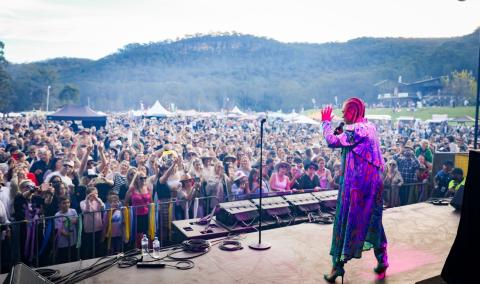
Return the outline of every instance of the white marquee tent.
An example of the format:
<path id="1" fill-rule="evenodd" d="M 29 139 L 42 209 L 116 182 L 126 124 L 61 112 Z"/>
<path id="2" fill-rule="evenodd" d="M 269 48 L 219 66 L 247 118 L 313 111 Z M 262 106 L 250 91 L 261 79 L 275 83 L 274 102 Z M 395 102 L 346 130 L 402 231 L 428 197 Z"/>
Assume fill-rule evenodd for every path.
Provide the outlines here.
<path id="1" fill-rule="evenodd" d="M 145 114 L 146 117 L 170 117 L 174 114 L 164 108 L 160 103 L 158 100 L 157 100 L 152 107 L 147 110 Z"/>

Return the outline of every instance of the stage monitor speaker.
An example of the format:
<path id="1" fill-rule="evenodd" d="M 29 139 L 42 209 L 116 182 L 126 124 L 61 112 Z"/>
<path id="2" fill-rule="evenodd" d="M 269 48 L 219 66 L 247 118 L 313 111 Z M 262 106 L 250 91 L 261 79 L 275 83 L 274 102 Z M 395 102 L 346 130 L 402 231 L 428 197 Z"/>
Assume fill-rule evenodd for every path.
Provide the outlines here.
<path id="1" fill-rule="evenodd" d="M 271 197 L 263 198 L 262 201 L 262 208 L 266 213 L 266 214 L 270 216 L 274 216 L 289 215 L 291 212 L 289 208 L 289 204 L 285 199 L 280 196 L 274 196 L 276 197 Z M 252 200 L 258 207 L 259 205 L 259 199 L 254 199 Z"/>
<path id="2" fill-rule="evenodd" d="M 248 200 L 238 200 L 240 201 L 227 202 L 219 204 L 219 210 L 216 214 L 216 220 L 222 224 L 228 227 L 234 226 L 239 222 L 248 222 L 253 220 L 258 217 L 258 208 L 252 201 Z"/>
<path id="3" fill-rule="evenodd" d="M 19 263 L 12 268 L 11 272 L 4 283 L 15 284 L 22 284 L 26 283 L 31 284 L 52 284 L 54 283 L 45 278 L 28 266 L 22 263 Z"/>
<path id="4" fill-rule="evenodd" d="M 336 203 L 338 195 L 338 190 L 329 190 L 325 191 L 313 192 L 312 194 L 320 201 L 320 205 L 325 208 L 330 209 L 335 209 L 336 207 Z"/>
<path id="5" fill-rule="evenodd" d="M 461 210 L 461 215 L 456 237 L 446 261 L 441 274 L 442 278 L 448 283 L 478 283 L 478 262 L 474 260 L 480 253 L 480 243 L 478 239 L 480 232 L 478 224 L 480 224 L 480 207 L 478 203 L 480 199 L 480 176 L 477 169 L 480 168 L 480 151 L 476 150 L 469 151 L 469 162 L 468 166 L 469 170 L 466 181 L 463 194 L 463 200 Z"/>
<path id="6" fill-rule="evenodd" d="M 310 212 L 312 212 L 319 211 L 321 207 L 319 201 L 315 196 L 310 193 L 302 193 L 304 194 L 299 194 L 287 195 L 283 196 L 291 205 L 297 209 L 297 213 L 299 211 L 304 213 L 306 214 Z"/>

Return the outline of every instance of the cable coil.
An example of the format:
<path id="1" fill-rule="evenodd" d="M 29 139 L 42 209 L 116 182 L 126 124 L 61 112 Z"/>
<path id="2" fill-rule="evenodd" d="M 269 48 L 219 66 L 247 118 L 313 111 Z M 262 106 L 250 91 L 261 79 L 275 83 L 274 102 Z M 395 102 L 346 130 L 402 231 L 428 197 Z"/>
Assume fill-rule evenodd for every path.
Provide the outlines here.
<path id="1" fill-rule="evenodd" d="M 182 243 L 183 249 L 188 252 L 192 252 L 197 253 L 206 252 L 210 249 L 211 245 L 209 241 L 208 240 L 200 239 L 190 239 L 192 240 L 187 240 L 183 242 Z"/>
<path id="2" fill-rule="evenodd" d="M 225 240 L 220 244 L 219 249 L 226 251 L 233 251 L 242 250 L 243 248 L 242 244 L 238 241 L 234 240 Z"/>

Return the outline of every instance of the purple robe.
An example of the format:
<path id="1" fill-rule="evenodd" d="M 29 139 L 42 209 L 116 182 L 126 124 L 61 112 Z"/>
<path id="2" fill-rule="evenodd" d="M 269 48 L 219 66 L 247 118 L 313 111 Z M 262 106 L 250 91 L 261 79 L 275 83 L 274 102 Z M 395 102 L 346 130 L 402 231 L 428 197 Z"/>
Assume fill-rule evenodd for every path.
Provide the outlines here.
<path id="1" fill-rule="evenodd" d="M 386 248 L 387 242 L 382 223 L 383 200 L 382 196 L 383 190 L 382 173 L 384 165 L 375 126 L 366 119 L 351 125 L 347 125 L 343 134 L 335 135 L 330 122 L 323 122 L 323 134 L 330 148 L 342 148 L 342 157 L 343 179 L 339 191 L 330 253 L 332 256 L 334 265 L 340 262 L 345 262 L 353 258 L 360 258 L 363 251 L 373 247 L 377 249 Z"/>

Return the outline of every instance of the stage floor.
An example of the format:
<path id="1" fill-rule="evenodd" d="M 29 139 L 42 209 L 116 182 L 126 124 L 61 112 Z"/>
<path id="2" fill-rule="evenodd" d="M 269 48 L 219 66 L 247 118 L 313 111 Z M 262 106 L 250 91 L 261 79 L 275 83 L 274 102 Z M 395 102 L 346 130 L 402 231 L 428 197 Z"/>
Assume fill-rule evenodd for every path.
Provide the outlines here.
<path id="1" fill-rule="evenodd" d="M 216 246 L 207 254 L 195 259 L 195 268 L 187 271 L 172 269 L 138 269 L 134 267 L 126 269 L 113 268 L 101 274 L 84 281 L 83 283 L 252 283 L 324 283 L 323 274 L 330 271 L 331 265 L 329 253 L 332 230 L 332 225 L 325 225 L 304 223 L 297 225 L 264 231 L 261 240 L 272 245 L 271 249 L 264 251 L 254 251 L 248 248 L 248 244 L 256 241 L 259 233 L 249 233 L 242 242 L 245 248 L 239 251 L 231 252 L 222 251 Z M 460 217 L 451 206 L 435 206 L 427 202 L 385 210 L 383 222 L 387 234 L 390 266 L 387 272 L 387 279 L 382 283 L 413 283 L 439 275 L 455 238 Z M 355 259 L 346 264 L 345 283 L 375 283 L 375 275 L 372 270 L 376 263 L 372 250 L 364 253 L 362 259 Z M 93 260 L 60 265 L 55 267 L 66 273 L 92 263 Z"/>

